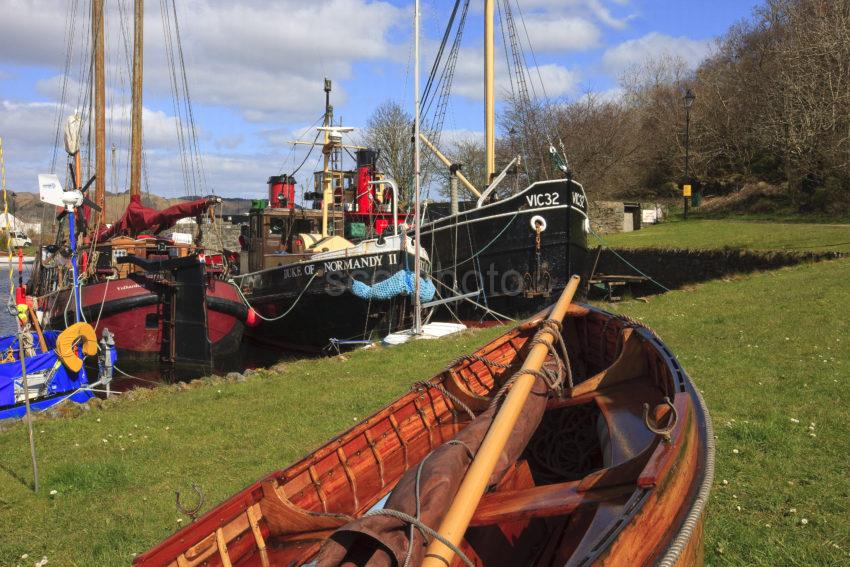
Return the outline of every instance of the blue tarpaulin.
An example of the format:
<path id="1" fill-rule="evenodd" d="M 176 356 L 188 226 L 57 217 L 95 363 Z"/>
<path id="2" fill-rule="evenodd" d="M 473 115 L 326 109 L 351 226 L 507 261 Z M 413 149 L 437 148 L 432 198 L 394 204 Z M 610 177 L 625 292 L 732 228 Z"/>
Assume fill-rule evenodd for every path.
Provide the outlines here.
<path id="1" fill-rule="evenodd" d="M 48 352 L 41 352 L 38 337 L 32 333 L 35 355 L 25 358 L 27 376 L 39 382 L 46 378 L 48 386 L 44 395 L 31 401 L 31 408 L 36 411 L 45 409 L 69 397 L 72 401 L 83 403 L 94 396 L 87 388 L 88 384 L 85 366 L 77 373 L 70 372 L 61 362 L 55 350 L 58 331 L 45 331 L 43 334 Z M 18 335 L 0 337 L 0 355 L 7 360 L 11 356 L 14 360 L 0 363 L 0 419 L 4 419 L 24 416 L 25 410 L 23 402 L 16 403 L 15 390 L 22 391 L 22 368 L 18 355 Z"/>

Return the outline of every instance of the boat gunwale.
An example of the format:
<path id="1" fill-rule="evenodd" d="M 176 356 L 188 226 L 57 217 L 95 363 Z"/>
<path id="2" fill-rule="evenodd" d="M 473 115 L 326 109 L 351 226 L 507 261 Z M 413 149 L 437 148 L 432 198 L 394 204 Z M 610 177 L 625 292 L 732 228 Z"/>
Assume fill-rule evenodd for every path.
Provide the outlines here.
<path id="1" fill-rule="evenodd" d="M 263 497 L 263 484 L 271 481 L 281 485 L 308 471 L 313 465 L 335 453 L 342 446 L 372 429 L 375 424 L 386 419 L 421 395 L 421 391 L 412 390 L 404 394 L 287 467 L 271 472 L 208 511 L 195 522 L 180 529 L 134 560 L 133 565 L 143 565 L 158 561 L 155 565 L 170 565 L 180 554 L 204 541 L 219 528 L 231 523 L 250 507 L 260 502 Z M 706 411 L 698 401 L 695 386 L 666 344 L 649 329 L 629 323 L 616 314 L 586 304 L 572 304 L 570 315 L 574 317 L 594 316 L 609 320 L 620 320 L 622 329 L 632 325 L 644 341 L 650 345 L 664 363 L 678 393 L 687 394 L 691 402 L 691 415 L 699 438 L 696 470 L 691 481 L 689 493 L 677 516 L 677 525 L 670 532 L 678 534 L 695 503 L 700 484 L 704 481 L 709 448 L 706 443 Z M 654 486 L 641 486 L 635 481 L 635 490 L 629 501 L 629 505 L 615 529 L 605 533 L 605 537 L 594 546 L 593 556 L 598 557 L 606 552 L 633 518 L 639 515 L 654 490 Z M 469 354 L 481 355 L 492 351 L 523 335 L 534 331 L 548 312 L 548 308 Z M 448 376 L 448 371 L 472 363 L 461 360 L 431 378 L 428 382 L 439 383 Z M 380 495 L 376 494 L 367 500 L 370 507 L 397 483 L 396 479 L 387 483 Z M 590 401 L 595 397 L 592 393 L 581 398 Z M 653 457 L 663 448 L 658 445 L 653 453 Z M 434 420 L 440 420 L 435 411 Z M 518 356 L 521 346 L 515 350 Z"/>

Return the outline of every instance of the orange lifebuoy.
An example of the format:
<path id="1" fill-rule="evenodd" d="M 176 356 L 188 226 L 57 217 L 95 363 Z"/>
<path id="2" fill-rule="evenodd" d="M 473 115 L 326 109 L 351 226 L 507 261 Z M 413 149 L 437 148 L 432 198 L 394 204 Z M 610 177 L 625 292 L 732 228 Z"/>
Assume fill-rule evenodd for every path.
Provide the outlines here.
<path id="1" fill-rule="evenodd" d="M 87 356 L 93 356 L 97 354 L 98 350 L 98 346 L 95 332 L 91 325 L 81 322 L 70 326 L 57 337 L 56 344 L 56 351 L 62 363 L 72 372 L 79 372 L 83 365 L 83 361 L 77 354 L 75 347 L 79 340 L 82 348 L 82 353 Z"/>

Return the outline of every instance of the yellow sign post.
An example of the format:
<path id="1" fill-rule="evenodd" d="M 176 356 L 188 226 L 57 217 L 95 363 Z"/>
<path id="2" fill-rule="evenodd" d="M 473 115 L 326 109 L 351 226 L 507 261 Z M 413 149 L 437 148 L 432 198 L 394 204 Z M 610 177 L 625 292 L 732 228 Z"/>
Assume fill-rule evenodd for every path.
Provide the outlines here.
<path id="1" fill-rule="evenodd" d="M 692 195 L 692 186 L 689 184 L 685 184 L 683 187 L 683 197 L 691 197 Z"/>

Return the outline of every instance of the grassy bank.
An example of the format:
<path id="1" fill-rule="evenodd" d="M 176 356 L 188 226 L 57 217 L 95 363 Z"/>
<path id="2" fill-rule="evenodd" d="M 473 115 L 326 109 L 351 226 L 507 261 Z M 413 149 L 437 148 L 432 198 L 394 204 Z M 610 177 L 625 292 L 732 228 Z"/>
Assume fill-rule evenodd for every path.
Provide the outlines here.
<path id="1" fill-rule="evenodd" d="M 778 250 L 850 252 L 850 224 L 806 223 L 785 223 L 724 219 L 713 220 L 696 218 L 685 221 L 676 218 L 657 225 L 647 226 L 638 231 L 608 235 L 603 237 L 606 244 L 613 247 L 626 248 L 654 247 L 671 248 L 710 249 L 729 247 L 762 250 Z M 597 243 L 595 238 L 590 238 L 591 244 Z"/>
<path id="2" fill-rule="evenodd" d="M 486 342 L 503 331 L 490 329 L 470 332 L 441 341 L 419 341 L 399 348 L 358 351 L 346 357 L 294 362 L 277 372 L 266 372 L 243 383 L 211 384 L 183 391 L 176 386 L 137 392 L 132 400 L 122 400 L 104 411 L 93 410 L 77 418 L 35 422 L 42 490 L 36 495 L 30 490 L 31 472 L 24 426 L 0 433 L 0 565 L 31 565 L 46 555 L 50 566 L 127 565 L 134 554 L 142 552 L 179 527 L 178 519 L 189 521 L 175 510 L 174 490 L 184 490 L 189 505 L 196 501 L 190 485 L 196 482 L 206 494 L 206 509 L 271 471 L 286 466 L 410 388 L 412 382 L 434 375 L 455 357 Z"/>
<path id="3" fill-rule="evenodd" d="M 774 566 L 847 565 L 850 560 L 850 523 L 846 514 L 850 506 L 850 440 L 846 431 L 850 418 L 850 346 L 846 283 L 850 277 L 850 260 L 837 260 L 700 285 L 692 292 L 679 291 L 652 298 L 649 303 L 633 302 L 618 304 L 617 308 L 643 320 L 663 336 L 705 396 L 717 434 L 717 474 L 706 527 L 706 564 Z"/>
<path id="4" fill-rule="evenodd" d="M 394 349 L 356 352 L 349 357 L 297 362 L 244 383 L 213 384 L 190 390 L 162 389 L 77 418 L 38 422 L 36 428 L 42 472 L 42 493 L 34 495 L 26 484 L 30 477 L 25 431 L 21 426 L 0 434 L 0 565 L 29 564 L 46 555 L 52 565 L 121 565 L 179 527 L 173 490 L 189 491 L 193 481 L 207 492 L 206 509 L 274 468 L 283 467 L 407 389 L 412 381 L 430 376 L 458 354 L 482 344 L 502 330 L 489 329 L 438 342 L 421 342 Z M 717 476 L 706 527 L 707 565 L 838 565 L 850 562 L 850 460 L 848 389 L 850 326 L 846 318 L 846 283 L 850 277 L 850 260 L 839 260 L 714 282 L 652 298 L 649 303 L 629 302 L 615 306 L 651 324 L 674 350 L 705 396 L 718 433 Z"/>

